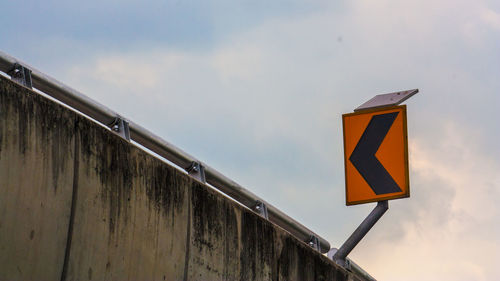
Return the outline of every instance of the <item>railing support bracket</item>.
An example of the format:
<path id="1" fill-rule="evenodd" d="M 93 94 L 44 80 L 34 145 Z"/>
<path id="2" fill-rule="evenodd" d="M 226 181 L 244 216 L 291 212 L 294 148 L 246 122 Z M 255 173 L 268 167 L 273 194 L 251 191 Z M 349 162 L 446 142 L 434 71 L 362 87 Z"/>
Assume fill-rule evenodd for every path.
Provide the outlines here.
<path id="1" fill-rule="evenodd" d="M 312 235 L 308 243 L 309 246 L 318 251 L 321 252 L 321 247 L 320 243 L 319 238 L 313 235 Z"/>
<path id="2" fill-rule="evenodd" d="M 205 170 L 204 166 L 199 162 L 195 161 L 193 161 L 190 166 L 186 168 L 186 170 L 190 176 L 204 183 L 206 183 Z"/>
<path id="3" fill-rule="evenodd" d="M 267 220 L 269 219 L 268 211 L 267 208 L 266 204 L 261 201 L 257 200 L 255 205 L 254 210 L 259 215 Z"/>
<path id="4" fill-rule="evenodd" d="M 13 67 L 7 74 L 9 74 L 10 75 L 12 80 L 28 88 L 32 89 L 32 87 L 31 70 L 18 63 L 15 63 Z"/>
<path id="5" fill-rule="evenodd" d="M 130 135 L 129 122 L 123 118 L 119 116 L 117 116 L 113 122 L 109 125 L 110 129 L 116 134 L 128 141 L 130 141 Z"/>

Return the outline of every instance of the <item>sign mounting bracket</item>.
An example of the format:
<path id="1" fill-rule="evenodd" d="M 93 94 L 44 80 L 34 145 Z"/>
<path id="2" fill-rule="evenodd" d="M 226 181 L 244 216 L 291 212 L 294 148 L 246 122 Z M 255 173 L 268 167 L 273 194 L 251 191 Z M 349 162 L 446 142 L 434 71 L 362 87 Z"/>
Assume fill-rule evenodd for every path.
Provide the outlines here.
<path id="1" fill-rule="evenodd" d="M 367 217 L 363 221 L 333 256 L 332 259 L 334 261 L 339 265 L 346 267 L 346 258 L 347 256 L 369 231 L 388 209 L 388 200 L 384 201 L 378 201 L 377 205 Z"/>

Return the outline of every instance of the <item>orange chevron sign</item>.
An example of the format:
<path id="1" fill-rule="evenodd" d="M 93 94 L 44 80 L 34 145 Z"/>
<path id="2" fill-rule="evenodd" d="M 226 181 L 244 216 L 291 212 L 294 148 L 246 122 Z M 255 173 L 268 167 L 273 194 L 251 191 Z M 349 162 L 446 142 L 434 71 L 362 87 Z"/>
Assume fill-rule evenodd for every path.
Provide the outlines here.
<path id="1" fill-rule="evenodd" d="M 408 197 L 410 196 L 408 158 L 407 130 L 406 105 L 370 110 L 365 110 L 343 115 L 344 150 L 346 195 L 346 205 L 352 205 Z"/>

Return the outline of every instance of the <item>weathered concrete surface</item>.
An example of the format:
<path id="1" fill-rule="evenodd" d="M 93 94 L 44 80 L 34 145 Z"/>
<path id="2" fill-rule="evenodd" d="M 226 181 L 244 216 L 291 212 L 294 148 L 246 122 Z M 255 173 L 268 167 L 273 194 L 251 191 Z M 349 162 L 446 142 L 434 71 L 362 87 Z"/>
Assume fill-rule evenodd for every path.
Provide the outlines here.
<path id="1" fill-rule="evenodd" d="M 208 187 L 114 135 L 104 128 L 2 77 L 0 83 L 0 280 L 279 280 L 359 280 L 283 230 L 222 196 Z"/>
<path id="2" fill-rule="evenodd" d="M 26 90 L 2 78 L 0 84 L 0 280 L 56 280 L 60 278 L 65 253 L 72 193 L 74 154 L 74 114 L 38 96 L 31 94 Z"/>

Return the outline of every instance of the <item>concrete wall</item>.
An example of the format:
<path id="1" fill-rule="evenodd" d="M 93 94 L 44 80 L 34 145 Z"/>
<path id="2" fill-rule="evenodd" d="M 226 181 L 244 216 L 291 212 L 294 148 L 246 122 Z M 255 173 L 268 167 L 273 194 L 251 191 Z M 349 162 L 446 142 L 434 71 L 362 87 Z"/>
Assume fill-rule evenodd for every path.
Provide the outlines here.
<path id="1" fill-rule="evenodd" d="M 240 206 L 167 164 L 153 157 L 85 118 L 0 76 L 0 280 L 251 280 L 359 280 L 281 229 Z"/>

